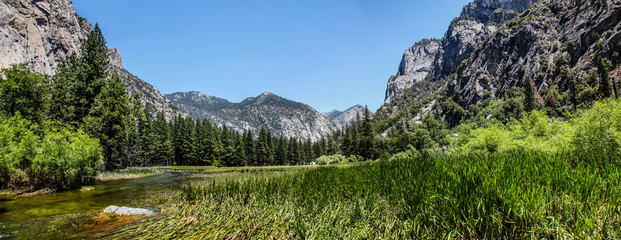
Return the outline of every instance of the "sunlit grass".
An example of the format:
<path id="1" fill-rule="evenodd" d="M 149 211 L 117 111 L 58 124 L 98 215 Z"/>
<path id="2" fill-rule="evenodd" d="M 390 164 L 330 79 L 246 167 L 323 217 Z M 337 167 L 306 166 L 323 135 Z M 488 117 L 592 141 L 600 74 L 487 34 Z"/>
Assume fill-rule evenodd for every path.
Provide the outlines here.
<path id="1" fill-rule="evenodd" d="M 445 238 L 615 238 L 621 237 L 621 194 L 617 186 L 621 185 L 621 175 L 618 164 L 605 162 L 598 164 L 579 162 L 561 155 L 553 156 L 543 154 L 518 152 L 510 154 L 466 155 L 446 155 L 421 157 L 405 161 L 381 162 L 344 168 L 332 167 L 284 167 L 298 171 L 240 171 L 208 177 L 187 185 L 171 197 L 159 216 L 121 234 L 125 237 L 168 238 L 246 238 L 255 239 L 278 238 L 312 239 Z"/>

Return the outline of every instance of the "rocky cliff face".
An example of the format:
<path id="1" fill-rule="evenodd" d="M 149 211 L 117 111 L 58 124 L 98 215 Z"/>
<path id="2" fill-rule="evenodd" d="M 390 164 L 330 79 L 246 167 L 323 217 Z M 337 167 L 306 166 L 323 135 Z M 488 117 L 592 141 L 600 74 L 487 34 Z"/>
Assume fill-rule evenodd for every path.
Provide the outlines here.
<path id="1" fill-rule="evenodd" d="M 520 15 L 518 19 L 509 23 L 489 37 L 463 65 L 456 73 L 454 80 L 449 83 L 449 95 L 457 90 L 463 97 L 462 106 L 467 108 L 488 94 L 499 98 L 511 87 L 522 87 L 525 83 L 524 79 L 528 77 L 533 80 L 538 91 L 551 87 L 557 88 L 560 93 L 569 93 L 571 81 L 585 78 L 588 73 L 597 71 L 596 59 L 600 56 L 612 60 L 611 73 L 614 87 L 617 86 L 621 70 L 620 64 L 621 42 L 621 1 L 599 1 L 599 5 L 590 1 L 545 1 L 535 5 Z"/>
<path id="2" fill-rule="evenodd" d="M 440 47 L 440 41 L 436 40 L 429 40 L 425 39 L 415 44 L 404 52 L 397 74 L 389 79 L 386 92 L 385 103 L 389 103 L 394 98 L 402 94 L 404 90 L 410 88 L 415 83 L 423 80 L 427 76 L 430 71 Z"/>
<path id="3" fill-rule="evenodd" d="M 442 79 L 455 72 L 460 64 L 481 44 L 494 32 L 505 22 L 516 17 L 518 13 L 523 11 L 538 0 L 477 0 L 465 6 L 459 18 L 454 19 L 445 35 L 441 41 L 441 48 L 433 65 L 433 74 L 436 79 Z"/>
<path id="4" fill-rule="evenodd" d="M 64 60 L 71 54 L 79 51 L 82 42 L 86 39 L 88 34 L 93 28 L 87 20 L 78 16 L 70 0 L 3 0 L 0 4 L 0 68 L 6 68 L 12 64 L 23 63 L 29 63 L 34 71 L 50 76 L 54 75 L 58 64 Z M 169 119 L 178 114 L 184 114 L 171 104 L 156 88 L 136 77 L 123 68 L 122 64 L 121 55 L 118 49 L 109 49 L 108 54 L 110 61 L 110 70 L 118 72 L 127 87 L 129 95 L 137 91 L 141 92 L 143 103 L 153 114 L 162 110 Z"/>
<path id="5" fill-rule="evenodd" d="M 85 19 L 78 16 L 70 0 L 3 0 L 0 4 L 0 68 L 5 68 L 12 64 L 21 63 L 30 63 L 34 71 L 50 76 L 54 74 L 58 64 L 72 53 L 77 51 L 87 35 L 92 29 L 90 23 Z"/>
<path id="6" fill-rule="evenodd" d="M 325 113 L 323 113 L 324 116 L 333 118 L 337 120 L 341 126 L 345 126 L 351 123 L 356 120 L 357 116 L 363 117 L 364 111 L 365 111 L 365 107 L 360 105 L 356 105 L 352 107 L 351 107 L 344 111 L 341 111 L 335 110 Z"/>
<path id="7" fill-rule="evenodd" d="M 476 0 L 465 7 L 461 15 L 453 21 L 441 42 L 435 59 L 426 78 L 407 89 L 401 94 L 383 105 L 378 112 L 379 120 L 386 119 L 401 109 L 409 109 L 396 118 L 402 118 L 420 113 L 420 108 L 433 100 L 451 100 L 457 102 L 465 110 L 487 98 L 505 99 L 510 97 L 506 92 L 513 90 L 521 93 L 528 83 L 533 87 L 536 103 L 554 109 L 558 107 L 573 108 L 581 104 L 588 104 L 607 93 L 599 92 L 603 79 L 600 75 L 608 69 L 610 77 L 609 84 L 615 96 L 621 96 L 621 85 L 619 81 L 621 71 L 621 0 L 549 0 L 545 1 L 523 0 Z M 453 125 L 459 123 L 450 111 L 440 107 L 438 114 Z M 604 59 L 604 65 L 600 66 L 599 58 Z M 445 106 L 455 110 L 455 106 Z"/>
<path id="8" fill-rule="evenodd" d="M 315 141 L 339 129 L 340 125 L 336 119 L 324 116 L 309 106 L 304 104 L 285 99 L 271 93 L 264 93 L 256 97 L 247 98 L 240 103 L 232 103 L 226 100 L 197 92 L 189 92 L 185 93 L 175 93 L 166 95 L 173 103 L 192 117 L 199 119 L 206 119 L 215 124 L 226 124 L 227 127 L 241 132 L 246 131 L 251 131 L 257 135 L 262 127 L 271 131 L 274 136 L 282 136 L 290 138 L 294 137 L 300 139 L 308 139 Z"/>
<path id="9" fill-rule="evenodd" d="M 390 113 L 394 113 L 415 101 L 432 94 L 438 87 L 443 85 L 443 81 L 456 71 L 463 61 L 469 57 L 477 48 L 505 22 L 513 18 L 538 0 L 476 0 L 464 7 L 461 15 L 452 21 L 444 37 L 440 40 L 423 40 L 406 51 L 400 65 L 398 73 L 389 80 L 384 104 L 380 110 Z M 384 113 L 382 115 L 388 116 Z"/>

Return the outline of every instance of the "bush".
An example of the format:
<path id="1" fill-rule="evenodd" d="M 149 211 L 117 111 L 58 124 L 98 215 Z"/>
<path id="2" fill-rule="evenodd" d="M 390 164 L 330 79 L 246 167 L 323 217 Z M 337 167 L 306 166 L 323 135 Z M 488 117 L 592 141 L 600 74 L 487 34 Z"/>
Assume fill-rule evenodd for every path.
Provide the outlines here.
<path id="1" fill-rule="evenodd" d="M 336 154 L 332 155 L 325 155 L 317 158 L 315 161 L 318 165 L 326 165 L 338 163 L 349 162 L 348 159 L 339 154 Z"/>
<path id="2" fill-rule="evenodd" d="M 95 166 L 102 160 L 101 148 L 97 140 L 89 137 L 80 130 L 75 131 L 63 126 L 57 126 L 52 122 L 44 122 L 42 126 L 34 124 L 17 115 L 8 119 L 0 119 L 0 188 L 21 188 L 25 187 L 36 188 L 49 187 L 63 189 L 77 187 L 90 181 L 96 175 Z"/>
<path id="3" fill-rule="evenodd" d="M 587 161 L 596 160 L 612 160 L 617 161 L 621 155 L 621 101 L 609 99 L 600 102 L 596 102 L 591 109 L 581 112 L 579 117 L 576 121 L 576 130 L 573 135 L 572 142 L 576 155 L 582 159 Z"/>

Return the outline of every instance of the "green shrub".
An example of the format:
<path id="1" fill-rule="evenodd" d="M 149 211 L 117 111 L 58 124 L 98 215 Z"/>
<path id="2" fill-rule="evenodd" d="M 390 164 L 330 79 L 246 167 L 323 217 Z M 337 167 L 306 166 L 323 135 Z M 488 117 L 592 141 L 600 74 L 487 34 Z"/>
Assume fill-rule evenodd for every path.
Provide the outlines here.
<path id="1" fill-rule="evenodd" d="M 75 131 L 63 126 L 58 126 L 52 122 L 45 122 L 41 125 L 34 124 L 17 115 L 8 119 L 0 119 L 0 188 L 21 188 L 25 187 L 38 188 L 47 187 L 63 189 L 77 187 L 90 181 L 96 174 L 95 167 L 102 159 L 101 149 L 98 140 L 91 138 L 81 131 Z"/>
<path id="2" fill-rule="evenodd" d="M 327 155 L 321 156 L 315 159 L 316 164 L 321 165 L 327 165 L 332 164 L 345 162 L 349 162 L 348 159 L 339 154 L 336 154 L 332 155 Z"/>
<path id="3" fill-rule="evenodd" d="M 603 159 L 617 161 L 621 155 L 621 101 L 609 99 L 594 103 L 591 109 L 581 112 L 579 117 L 576 121 L 576 130 L 573 136 L 572 143 L 575 148 L 575 153 L 584 160 L 605 160 Z"/>

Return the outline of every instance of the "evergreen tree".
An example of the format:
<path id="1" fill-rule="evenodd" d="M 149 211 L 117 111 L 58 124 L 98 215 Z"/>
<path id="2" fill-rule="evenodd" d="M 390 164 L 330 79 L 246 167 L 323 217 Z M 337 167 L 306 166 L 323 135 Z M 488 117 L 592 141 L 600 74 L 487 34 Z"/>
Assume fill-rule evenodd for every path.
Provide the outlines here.
<path id="1" fill-rule="evenodd" d="M 106 169 L 114 169 L 127 166 L 129 156 L 125 150 L 128 144 L 126 137 L 130 127 L 128 125 L 130 114 L 130 109 L 125 86 L 118 75 L 114 74 L 111 78 L 107 79 L 106 84 L 101 93 L 95 99 L 94 104 L 88 116 L 84 118 L 86 132 L 99 139 L 103 149 L 105 165 Z"/>
<path id="2" fill-rule="evenodd" d="M 233 160 L 231 164 L 233 166 L 241 166 L 243 165 L 246 158 L 246 153 L 245 155 L 243 136 L 239 135 L 241 136 L 236 137 L 234 154 L 233 155 Z"/>
<path id="3" fill-rule="evenodd" d="M 375 154 L 375 143 L 374 134 L 371 116 L 370 112 L 366 106 L 365 107 L 364 114 L 364 118 L 360 126 L 359 147 L 359 151 L 360 155 L 366 159 L 373 159 Z"/>
<path id="4" fill-rule="evenodd" d="M 607 98 L 613 96 L 613 92 L 612 85 L 610 79 L 609 65 L 610 65 L 609 61 L 601 56 L 598 56 L 597 62 L 598 64 L 598 72 L 600 76 L 600 84 L 598 89 L 600 93 L 600 94 L 603 98 Z"/>
<path id="5" fill-rule="evenodd" d="M 65 62 L 61 64 L 52 84 L 52 90 L 50 110 L 50 114 L 53 118 L 58 119 L 75 126 L 79 126 L 83 122 L 83 118 L 89 114 L 97 96 L 99 95 L 108 77 L 106 72 L 108 68 L 109 62 L 107 55 L 106 41 L 98 25 L 96 25 L 82 45 L 79 57 L 74 54 Z"/>
<path id="6" fill-rule="evenodd" d="M 276 147 L 275 149 L 274 160 L 276 165 L 283 165 L 287 164 L 287 151 L 288 145 L 285 138 L 284 137 L 280 137 L 277 141 Z"/>
<path id="7" fill-rule="evenodd" d="M 148 157 L 151 162 L 158 165 L 163 164 L 169 166 L 173 165 L 174 157 L 174 149 L 172 141 L 171 130 L 172 126 L 166 120 L 163 112 L 159 112 L 156 117 L 156 119 L 151 126 L 151 130 L 149 134 L 149 138 L 152 142 L 150 151 L 148 151 Z"/>
<path id="8" fill-rule="evenodd" d="M 133 92 L 131 99 L 131 116 L 129 120 L 128 124 L 132 126 L 133 130 L 130 129 L 128 138 L 129 140 L 129 151 L 130 159 L 133 162 L 129 165 L 136 166 L 144 166 L 146 163 L 146 159 L 144 155 L 148 134 L 149 129 L 147 117 L 145 113 L 141 98 L 141 94 L 138 92 Z"/>
<path id="9" fill-rule="evenodd" d="M 221 135 L 222 149 L 219 159 L 220 161 L 216 166 L 220 165 L 227 166 L 231 166 L 234 164 L 235 142 L 233 138 L 232 132 L 227 128 L 225 124 L 223 124 L 222 129 Z"/>
<path id="10" fill-rule="evenodd" d="M 526 111 L 529 112 L 538 108 L 538 106 L 535 93 L 535 85 L 532 79 L 528 76 L 527 75 L 524 79 L 524 87 L 525 99 L 524 106 Z"/>
<path id="11" fill-rule="evenodd" d="M 257 142 L 256 149 L 256 153 L 257 165 L 268 165 L 273 161 L 272 159 L 271 148 L 269 145 L 269 140 L 267 132 L 264 128 L 261 128 Z"/>
<path id="12" fill-rule="evenodd" d="M 44 104 L 47 93 L 47 82 L 44 77 L 31 71 L 26 64 L 18 64 L 6 69 L 2 69 L 0 76 L 0 115 L 13 116 L 16 112 L 20 112 L 21 116 L 27 119 L 39 122 L 42 118 L 41 108 Z"/>
<path id="13" fill-rule="evenodd" d="M 258 165 L 256 161 L 254 139 L 251 131 L 246 131 L 244 139 L 244 148 L 246 156 L 244 165 Z"/>

